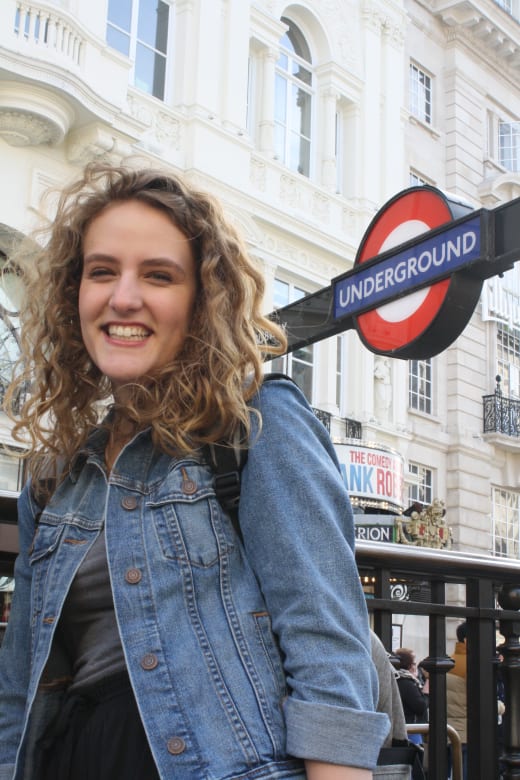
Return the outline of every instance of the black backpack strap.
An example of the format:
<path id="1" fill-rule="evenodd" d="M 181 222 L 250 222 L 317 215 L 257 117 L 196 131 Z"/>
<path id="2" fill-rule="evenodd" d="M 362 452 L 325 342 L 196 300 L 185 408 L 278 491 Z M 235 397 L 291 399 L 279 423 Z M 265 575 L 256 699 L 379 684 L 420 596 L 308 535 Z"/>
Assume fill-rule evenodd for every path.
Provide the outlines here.
<path id="1" fill-rule="evenodd" d="M 248 450 L 226 443 L 219 442 L 204 446 L 205 457 L 214 472 L 214 485 L 217 498 L 222 506 L 229 514 L 236 532 L 242 540 L 242 536 L 238 516 L 238 507 L 240 498 L 241 480 L 241 472 L 247 460 Z M 290 377 L 282 373 L 273 373 L 264 374 L 263 382 L 278 379 L 285 379 L 293 381 Z M 237 440 L 242 440 L 243 436 L 239 436 Z"/>

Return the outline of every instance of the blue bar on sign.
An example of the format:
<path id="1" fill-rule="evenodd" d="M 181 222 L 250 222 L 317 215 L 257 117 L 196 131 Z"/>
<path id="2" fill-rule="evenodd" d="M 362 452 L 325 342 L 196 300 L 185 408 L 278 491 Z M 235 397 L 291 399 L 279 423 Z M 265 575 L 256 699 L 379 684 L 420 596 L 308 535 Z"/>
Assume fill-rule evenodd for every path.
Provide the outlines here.
<path id="1" fill-rule="evenodd" d="M 389 257 L 364 269 L 361 263 L 352 273 L 334 283 L 334 318 L 352 316 L 370 309 L 374 309 L 388 301 L 438 280 L 478 259 L 481 254 L 481 236 L 480 215 L 447 229 L 424 241 L 419 241 L 416 245 Z"/>

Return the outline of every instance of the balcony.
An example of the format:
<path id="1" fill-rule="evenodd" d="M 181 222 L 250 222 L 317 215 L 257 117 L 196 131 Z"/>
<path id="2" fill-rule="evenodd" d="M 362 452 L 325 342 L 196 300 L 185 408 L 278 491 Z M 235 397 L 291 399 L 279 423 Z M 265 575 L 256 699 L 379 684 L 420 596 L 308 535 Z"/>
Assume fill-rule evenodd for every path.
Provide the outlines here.
<path id="1" fill-rule="evenodd" d="M 429 652 L 425 665 L 430 674 L 430 693 L 428 755 L 428 780 L 445 780 L 447 776 L 446 674 L 451 667 L 452 642 L 446 643 L 446 619 L 467 620 L 468 630 L 467 690 L 468 702 L 468 777 L 472 780 L 494 780 L 499 777 L 499 759 L 497 741 L 497 698 L 496 693 L 497 671 L 500 666 L 506 689 L 504 722 L 505 750 L 501 757 L 504 780 L 520 777 L 520 615 L 520 561 L 389 544 L 369 542 L 356 542 L 356 555 L 359 572 L 367 594 L 367 606 L 373 618 L 374 629 L 390 651 L 393 615 L 412 615 L 427 616 Z M 446 588 L 452 585 L 465 586 L 465 602 L 458 606 L 447 603 Z M 497 626 L 506 640 L 500 649 L 504 659 L 499 665 L 495 650 Z"/>
<path id="2" fill-rule="evenodd" d="M 497 376 L 497 386 L 494 394 L 483 396 L 483 430 L 484 434 L 503 434 L 510 437 L 514 437 L 518 438 L 520 435 L 520 400 L 508 397 L 503 395 L 500 386 L 500 377 Z"/>

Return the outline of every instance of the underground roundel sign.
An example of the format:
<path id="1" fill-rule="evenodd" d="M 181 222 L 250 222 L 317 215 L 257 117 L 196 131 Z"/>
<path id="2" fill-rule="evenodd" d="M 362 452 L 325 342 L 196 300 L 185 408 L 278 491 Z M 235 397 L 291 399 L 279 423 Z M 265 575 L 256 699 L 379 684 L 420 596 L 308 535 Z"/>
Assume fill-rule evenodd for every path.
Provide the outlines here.
<path id="1" fill-rule="evenodd" d="M 408 359 L 421 359 L 438 354 L 458 337 L 469 320 L 478 301 L 483 281 L 466 274 L 455 273 L 481 254 L 480 216 L 466 206 L 431 186 L 411 187 L 396 195 L 378 212 L 365 233 L 357 253 L 353 269 L 335 282 L 334 295 L 335 317 L 351 316 L 360 337 L 367 348 L 376 353 Z M 455 220 L 455 224 L 451 229 L 449 223 Z"/>

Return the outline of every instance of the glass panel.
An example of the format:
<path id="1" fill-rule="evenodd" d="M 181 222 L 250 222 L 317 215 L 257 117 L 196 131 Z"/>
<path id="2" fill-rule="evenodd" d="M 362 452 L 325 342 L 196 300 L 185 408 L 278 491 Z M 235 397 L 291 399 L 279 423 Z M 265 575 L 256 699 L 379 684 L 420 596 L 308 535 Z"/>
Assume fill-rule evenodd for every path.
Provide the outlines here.
<path id="1" fill-rule="evenodd" d="M 108 25 L 106 37 L 107 43 L 110 47 L 115 49 L 128 57 L 130 50 L 130 36 Z"/>
<path id="2" fill-rule="evenodd" d="M 300 388 L 309 402 L 311 401 L 312 395 L 312 367 L 293 359 L 292 364 L 292 378 Z"/>
<path id="3" fill-rule="evenodd" d="M 275 120 L 283 124 L 286 122 L 287 102 L 287 80 L 279 74 L 276 74 L 275 79 Z"/>
<path id="4" fill-rule="evenodd" d="M 277 62 L 277 66 L 281 69 L 287 71 L 288 69 L 288 59 L 287 55 L 282 52 L 279 57 L 278 61 Z"/>
<path id="5" fill-rule="evenodd" d="M 276 158 L 284 162 L 285 162 L 285 128 L 279 125 L 275 125 L 274 149 Z"/>
<path id="6" fill-rule="evenodd" d="M 161 99 L 164 97 L 165 74 L 166 59 L 163 56 L 140 44 L 138 44 L 136 52 L 135 75 L 135 86 Z"/>
<path id="7" fill-rule="evenodd" d="M 304 136 L 308 138 L 310 137 L 311 127 L 311 108 L 312 98 L 310 94 L 304 90 L 300 89 L 296 89 L 293 92 L 293 96 L 296 104 L 298 124 L 294 129 L 299 129 L 299 132 Z"/>
<path id="8" fill-rule="evenodd" d="M 281 308 L 289 303 L 289 284 L 278 279 L 274 279 L 273 300 L 273 304 L 275 308 Z"/>
<path id="9" fill-rule="evenodd" d="M 309 48 L 304 36 L 298 27 L 290 20 L 284 17 L 280 20 L 285 23 L 289 27 L 288 31 L 281 40 L 282 45 L 286 48 L 293 51 L 298 56 L 311 64 L 312 61 Z"/>
<path id="10" fill-rule="evenodd" d="M 307 69 L 303 67 L 294 61 L 293 63 L 292 74 L 299 80 L 310 86 L 312 85 L 312 73 Z"/>
<path id="11" fill-rule="evenodd" d="M 130 33 L 131 24 L 132 0 L 109 0 L 108 7 L 108 21 L 112 24 Z"/>
<path id="12" fill-rule="evenodd" d="M 161 52 L 166 53 L 168 30 L 168 6 L 160 0 L 140 0 L 138 20 L 138 30 L 137 35 L 138 39 Z"/>
<path id="13" fill-rule="evenodd" d="M 313 345 L 308 345 L 298 349 L 293 352 L 293 359 L 300 361 L 304 361 L 312 365 L 313 359 Z"/>

